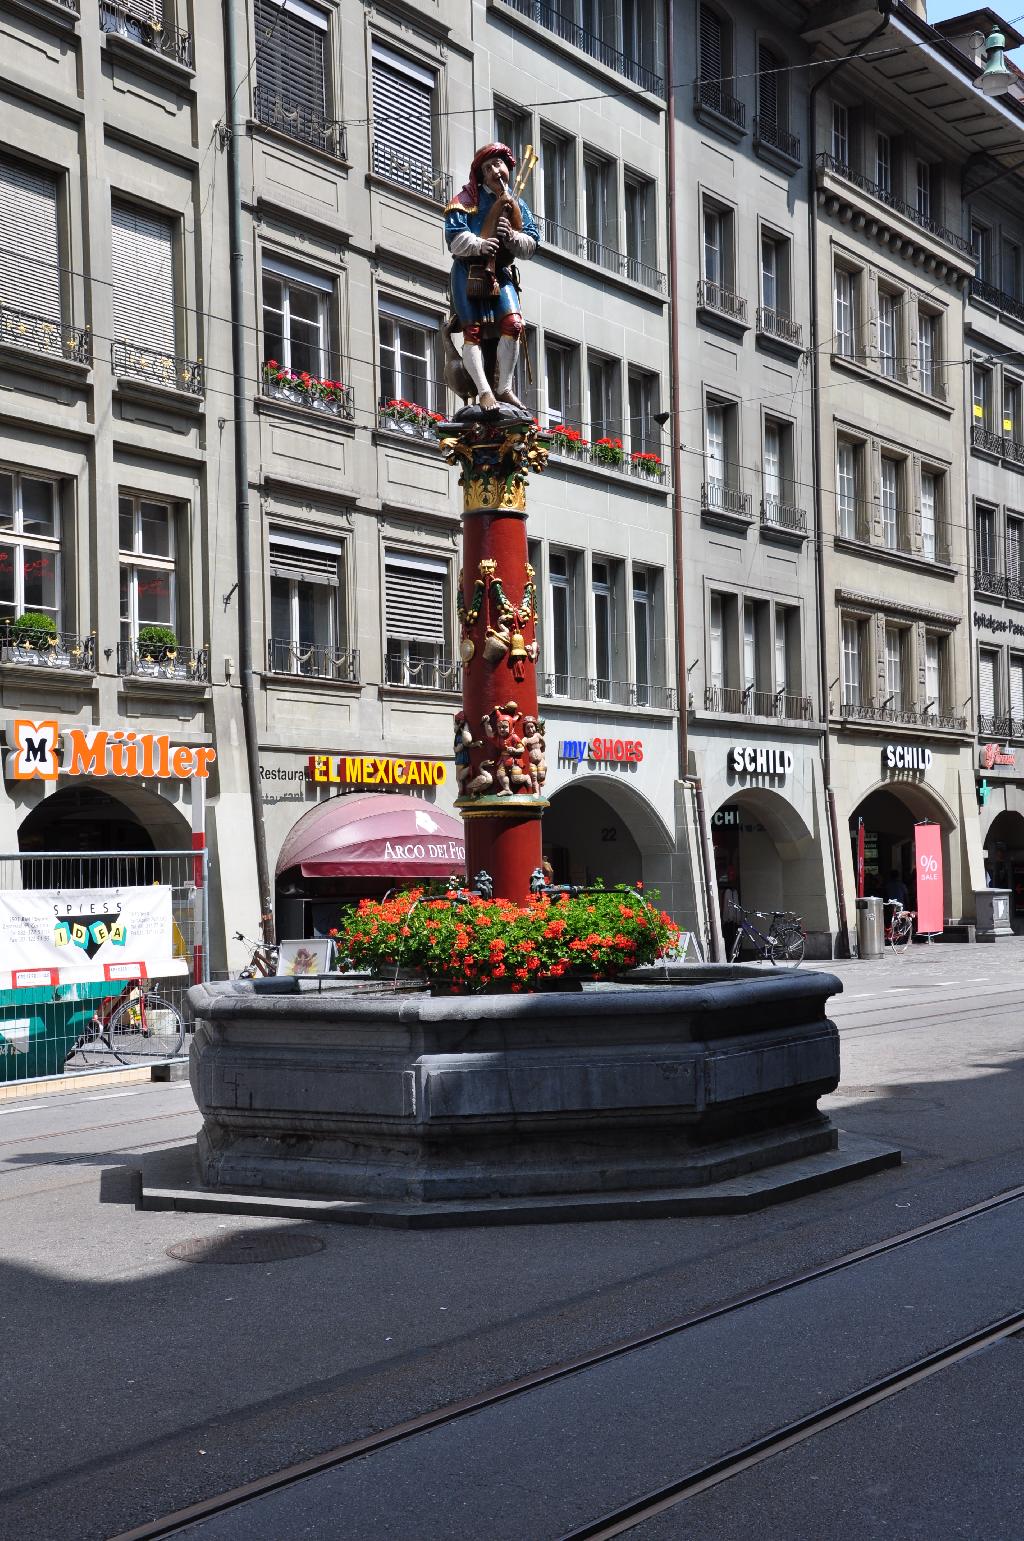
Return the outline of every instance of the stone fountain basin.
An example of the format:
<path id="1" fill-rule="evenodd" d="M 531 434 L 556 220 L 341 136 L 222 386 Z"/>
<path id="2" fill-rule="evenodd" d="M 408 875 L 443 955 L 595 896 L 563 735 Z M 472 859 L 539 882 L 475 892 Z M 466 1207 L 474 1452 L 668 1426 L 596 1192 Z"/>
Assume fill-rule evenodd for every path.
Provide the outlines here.
<path id="1" fill-rule="evenodd" d="M 816 1105 L 839 1081 L 839 1038 L 825 1006 L 843 986 L 832 974 L 808 970 L 765 971 L 745 966 L 676 965 L 639 971 L 626 983 L 587 986 L 579 993 L 434 997 L 425 992 L 382 991 L 334 976 L 290 994 L 261 993 L 249 982 L 200 985 L 189 993 L 197 1024 L 190 1060 L 191 1084 L 204 1121 L 197 1149 L 200 1179 L 207 1189 L 389 1201 L 439 1201 L 692 1188 L 835 1149 L 838 1132 Z"/>

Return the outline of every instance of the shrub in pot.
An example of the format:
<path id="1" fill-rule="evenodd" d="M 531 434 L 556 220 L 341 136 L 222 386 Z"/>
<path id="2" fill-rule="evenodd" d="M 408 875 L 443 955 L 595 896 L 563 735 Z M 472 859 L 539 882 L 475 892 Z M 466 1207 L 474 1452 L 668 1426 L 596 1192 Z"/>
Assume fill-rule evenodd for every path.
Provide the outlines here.
<path id="1" fill-rule="evenodd" d="M 149 655 L 161 660 L 176 655 L 178 643 L 174 629 L 168 626 L 157 624 L 149 624 L 140 627 L 137 640 L 139 649 Z"/>
<path id="2" fill-rule="evenodd" d="M 16 619 L 11 627 L 12 638 L 18 646 L 40 648 L 51 644 L 57 633 L 56 623 L 50 615 L 38 612 L 25 611 Z"/>

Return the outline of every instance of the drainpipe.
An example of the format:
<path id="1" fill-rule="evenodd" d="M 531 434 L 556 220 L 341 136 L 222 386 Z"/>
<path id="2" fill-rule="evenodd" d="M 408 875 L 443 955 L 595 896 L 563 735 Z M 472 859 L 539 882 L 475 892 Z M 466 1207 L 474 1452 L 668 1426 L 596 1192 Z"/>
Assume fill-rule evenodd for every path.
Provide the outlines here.
<path id="1" fill-rule="evenodd" d="M 670 349 L 670 409 L 673 492 L 673 574 L 678 695 L 677 721 L 679 780 L 693 788 L 698 840 L 698 852 L 707 917 L 710 961 L 719 961 L 719 944 L 706 812 L 701 780 L 688 774 L 688 679 L 685 638 L 683 465 L 679 401 L 681 366 L 676 304 L 678 204 L 677 200 L 674 68 L 674 2 L 666 0 L 666 142 L 667 182 L 666 204 L 668 247 Z"/>
<path id="2" fill-rule="evenodd" d="M 878 0 L 878 7 L 883 19 L 879 25 L 812 85 L 808 93 L 807 117 L 810 314 L 810 358 L 812 394 L 812 480 L 815 528 L 816 611 L 820 698 L 825 724 L 823 739 L 823 765 L 840 933 L 840 956 L 848 956 L 850 931 L 840 855 L 838 816 L 831 772 L 830 701 L 824 586 L 824 546 L 822 528 L 819 331 L 818 320 L 817 210 L 815 164 L 816 97 L 818 92 L 847 61 L 856 57 L 887 28 L 892 0 Z"/>
<path id="3" fill-rule="evenodd" d="M 241 175 L 241 147 L 245 132 L 243 111 L 245 81 L 238 78 L 238 41 L 236 21 L 237 0 L 231 0 L 224 6 L 228 117 L 229 216 L 235 470 L 241 689 L 243 719 L 263 940 L 274 941 L 273 895 L 271 889 L 259 773 L 258 734 L 252 642 L 251 557 L 245 363 L 244 260 Z"/>

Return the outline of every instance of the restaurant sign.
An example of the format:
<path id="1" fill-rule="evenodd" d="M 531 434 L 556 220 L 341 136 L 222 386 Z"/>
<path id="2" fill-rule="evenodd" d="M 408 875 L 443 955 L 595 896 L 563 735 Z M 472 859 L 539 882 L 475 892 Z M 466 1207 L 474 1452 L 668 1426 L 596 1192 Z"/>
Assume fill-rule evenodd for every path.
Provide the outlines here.
<path id="1" fill-rule="evenodd" d="M 448 773 L 446 764 L 441 760 L 413 759 L 356 755 L 334 755 L 322 753 L 309 755 L 306 770 L 307 780 L 318 785 L 344 785 L 406 787 L 430 787 L 442 785 L 446 782 Z"/>
<path id="2" fill-rule="evenodd" d="M 60 777 L 105 776 L 134 779 L 208 779 L 210 766 L 216 759 L 216 750 L 210 746 L 174 746 L 169 735 L 87 727 L 62 728 L 57 719 L 34 721 L 17 718 L 6 725 L 7 752 L 4 763 L 6 777 L 15 781 L 41 780 L 54 781 Z"/>

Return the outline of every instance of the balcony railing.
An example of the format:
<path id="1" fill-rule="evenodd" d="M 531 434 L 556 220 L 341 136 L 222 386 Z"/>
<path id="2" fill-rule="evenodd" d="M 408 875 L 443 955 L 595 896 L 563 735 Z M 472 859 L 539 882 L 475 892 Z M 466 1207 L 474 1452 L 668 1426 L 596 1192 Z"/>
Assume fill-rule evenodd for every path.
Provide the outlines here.
<path id="1" fill-rule="evenodd" d="M 578 26 L 568 17 L 564 15 L 556 0 L 504 0 L 509 7 L 537 23 L 615 72 L 627 78 L 642 89 L 659 96 L 663 94 L 663 81 L 661 76 L 595 35 Z"/>
<path id="2" fill-rule="evenodd" d="M 49 635 L 38 633 L 18 633 L 12 625 L 4 625 L 0 630 L 0 663 L 34 668 L 43 671 L 68 671 L 95 672 L 95 637 L 91 635 L 84 637 L 72 632 L 55 632 Z"/>
<path id="3" fill-rule="evenodd" d="M 268 399 L 290 403 L 349 421 L 355 418 L 354 393 L 352 386 L 333 381 L 333 376 L 322 379 L 311 378 L 304 384 L 301 375 L 290 381 L 282 381 L 265 369 L 262 378 L 262 392 Z"/>
<path id="4" fill-rule="evenodd" d="M 974 587 L 976 592 L 1007 599 L 1017 602 L 1024 602 L 1024 575 L 1013 576 L 983 566 L 974 568 Z"/>
<path id="5" fill-rule="evenodd" d="M 852 539 L 865 542 L 870 540 L 872 509 L 871 505 L 863 501 L 846 499 L 837 496 L 836 504 L 837 520 L 837 535 L 843 539 Z"/>
<path id="6" fill-rule="evenodd" d="M 545 239 L 548 244 L 588 262 L 592 266 L 596 266 L 657 291 L 664 292 L 666 287 L 665 274 L 639 259 L 605 246 L 580 233 L 573 228 L 550 219 L 544 219 L 543 226 Z"/>
<path id="7" fill-rule="evenodd" d="M 723 89 L 721 82 L 717 79 L 695 80 L 694 87 L 694 110 L 698 114 L 710 112 L 744 130 L 746 126 L 746 108 L 744 103 Z"/>
<path id="8" fill-rule="evenodd" d="M 403 686 L 428 691 L 455 692 L 461 689 L 462 667 L 460 661 L 448 659 L 401 659 L 385 654 L 384 667 L 384 683 L 395 686 Z"/>
<path id="9" fill-rule="evenodd" d="M 142 678 L 166 681 L 205 684 L 209 682 L 209 647 L 195 649 L 181 646 L 151 645 L 121 641 L 118 645 L 118 672 L 123 677 Z"/>
<path id="10" fill-rule="evenodd" d="M 971 423 L 971 443 L 973 447 L 1001 457 L 1004 453 L 1003 442 L 1003 436 L 977 423 Z"/>
<path id="11" fill-rule="evenodd" d="M 670 686 L 596 678 L 556 672 L 538 674 L 538 694 L 545 698 L 600 703 L 638 709 L 644 708 L 676 710 L 676 689 Z"/>
<path id="12" fill-rule="evenodd" d="M 969 240 L 920 212 L 912 205 L 896 197 L 828 152 L 823 151 L 817 155 L 817 166 L 822 170 L 842 178 L 922 230 L 949 245 L 966 257 L 973 257 L 973 249 Z"/>
<path id="13" fill-rule="evenodd" d="M 697 300 L 698 308 L 710 310 L 729 317 L 731 320 L 745 324 L 747 319 L 747 303 L 745 299 L 730 289 L 718 283 L 702 277 L 697 283 Z"/>
<path id="14" fill-rule="evenodd" d="M 807 534 L 806 512 L 801 508 L 787 504 L 775 497 L 765 497 L 761 504 L 761 525 L 802 534 Z"/>
<path id="15" fill-rule="evenodd" d="M 57 3 L 63 8 L 77 16 L 80 15 L 80 0 L 57 0 Z"/>
<path id="16" fill-rule="evenodd" d="M 637 455 L 647 458 L 635 459 L 629 451 L 615 446 L 608 447 L 592 444 L 580 437 L 570 437 L 556 429 L 550 430 L 549 450 L 551 454 L 565 461 L 595 465 L 622 475 L 628 475 L 639 481 L 665 485 L 668 478 L 668 467 L 654 451 L 635 451 Z"/>
<path id="17" fill-rule="evenodd" d="M 1003 458 L 1007 459 L 1018 465 L 1024 465 L 1024 443 L 1010 435 L 1003 435 Z"/>
<path id="18" fill-rule="evenodd" d="M 297 642 L 289 639 L 269 638 L 268 643 L 268 670 L 272 673 L 333 680 L 348 683 L 358 683 L 360 676 L 360 650 L 340 649 L 321 644 Z"/>
<path id="19" fill-rule="evenodd" d="M 397 149 L 386 143 L 375 140 L 372 147 L 372 170 L 374 174 L 443 205 L 447 204 L 452 194 L 452 179 L 450 174 L 441 171 L 426 162 Z"/>
<path id="20" fill-rule="evenodd" d="M 979 735 L 1004 740 L 1024 738 L 1024 720 L 1012 718 L 1011 716 L 998 716 L 980 715 L 978 719 L 978 729 Z"/>
<path id="21" fill-rule="evenodd" d="M 741 715 L 800 721 L 812 720 L 813 709 L 811 697 L 792 695 L 784 691 L 775 692 L 758 690 L 751 687 L 729 687 L 710 685 L 705 687 L 704 710 L 720 714 Z"/>
<path id="22" fill-rule="evenodd" d="M 89 329 L 70 326 L 4 305 L 0 305 L 0 345 L 23 349 L 46 357 L 61 358 L 80 364 L 90 365 L 92 361 L 92 341 Z"/>
<path id="23" fill-rule="evenodd" d="M 127 378 L 200 397 L 205 394 L 204 368 L 202 362 L 153 349 L 143 344 L 125 341 L 117 341 L 111 344 L 112 369 L 117 378 Z"/>
<path id="24" fill-rule="evenodd" d="M 802 347 L 802 327 L 798 322 L 776 310 L 759 305 L 756 311 L 756 329 L 760 333 L 795 347 Z"/>
<path id="25" fill-rule="evenodd" d="M 896 706 L 890 703 L 877 703 L 870 698 L 860 702 L 842 702 L 839 715 L 845 720 L 858 720 L 964 731 L 967 726 L 966 718 L 956 714 L 909 706 Z"/>
<path id="26" fill-rule="evenodd" d="M 101 32 L 122 36 L 189 69 L 194 69 L 194 52 L 192 35 L 184 30 L 136 15 L 130 5 L 122 4 L 115 0 L 99 0 L 99 23 Z"/>
<path id="27" fill-rule="evenodd" d="M 347 131 L 345 123 L 327 119 L 307 106 L 265 86 L 257 85 L 254 94 L 254 115 L 259 123 L 323 152 L 339 160 L 347 160 Z"/>
<path id="28" fill-rule="evenodd" d="M 753 129 L 755 142 L 773 148 L 797 163 L 801 156 L 801 139 L 777 123 L 754 116 Z"/>
<path id="29" fill-rule="evenodd" d="M 751 495 L 718 480 L 710 480 L 703 483 L 701 489 L 701 510 L 706 513 L 726 513 L 747 518 L 752 518 Z"/>
<path id="30" fill-rule="evenodd" d="M 970 298 L 997 309 L 1004 315 L 1024 325 L 1024 304 L 1003 291 L 979 278 L 971 278 L 970 283 Z"/>

